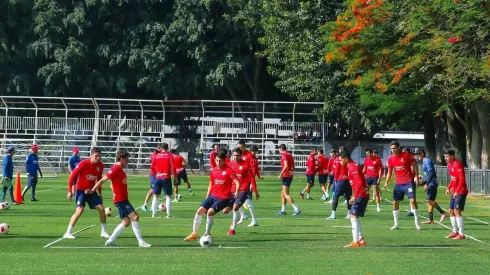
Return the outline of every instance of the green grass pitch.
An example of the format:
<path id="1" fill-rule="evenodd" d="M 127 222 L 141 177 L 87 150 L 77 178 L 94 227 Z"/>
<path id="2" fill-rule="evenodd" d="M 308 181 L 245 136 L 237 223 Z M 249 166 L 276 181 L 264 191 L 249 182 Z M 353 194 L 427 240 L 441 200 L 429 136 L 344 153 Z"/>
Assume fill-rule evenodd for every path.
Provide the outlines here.
<path id="1" fill-rule="evenodd" d="M 261 199 L 255 202 L 260 226 L 249 228 L 250 219 L 237 227 L 237 236 L 226 236 L 231 220 L 231 215 L 218 214 L 212 231 L 214 243 L 211 248 L 201 248 L 197 242 L 186 243 L 182 240 L 191 232 L 194 213 L 203 199 L 208 185 L 208 176 L 195 176 L 190 178 L 196 196 L 190 197 L 185 187 L 181 186 L 182 201 L 173 204 L 173 219 L 152 219 L 150 212 L 137 211 L 140 215 L 140 225 L 144 239 L 154 246 L 148 249 L 139 248 L 131 228 L 127 228 L 115 242 L 121 246 L 114 248 L 104 248 L 104 239 L 100 237 L 100 227 L 96 211 L 86 211 L 73 230 L 77 231 L 91 225 L 95 226 L 77 234 L 74 240 L 62 240 L 47 248 L 42 248 L 47 244 L 61 238 L 66 229 L 70 217 L 75 209 L 74 202 L 66 199 L 66 188 L 67 176 L 54 179 L 40 179 L 37 197 L 40 201 L 35 203 L 28 201 L 24 204 L 0 212 L 0 223 L 5 222 L 10 225 L 9 235 L 0 235 L 1 274 L 125 274 L 217 274 L 454 274 L 462 272 L 468 274 L 488 274 L 490 263 L 490 212 L 489 199 L 471 196 L 467 201 L 465 215 L 465 233 L 474 238 L 458 241 L 444 238 L 450 231 L 440 224 L 422 225 L 422 231 L 415 231 L 413 217 L 405 217 L 404 211 L 409 209 L 407 200 L 401 203 L 400 230 L 390 231 L 393 221 L 391 204 L 385 200 L 381 213 L 377 213 L 375 204 L 370 204 L 365 217 L 361 218 L 362 230 L 368 246 L 358 249 L 343 248 L 351 239 L 350 221 L 344 219 L 347 207 L 339 205 L 336 221 L 324 220 L 331 212 L 331 206 L 321 201 L 318 184 L 312 189 L 313 201 L 300 200 L 298 194 L 305 184 L 304 176 L 297 176 L 293 182 L 291 194 L 303 212 L 300 216 L 292 217 L 292 207 L 287 208 L 288 215 L 279 217 L 274 215 L 280 208 L 280 183 L 273 176 L 258 182 Z M 129 176 L 128 180 L 130 200 L 134 207 L 140 206 L 148 189 L 148 177 Z M 117 210 L 112 203 L 109 182 L 104 185 L 104 200 L 117 216 Z M 427 217 L 427 208 L 422 188 L 418 189 L 420 215 Z M 448 208 L 448 199 L 441 188 L 437 199 L 443 208 Z M 121 220 L 110 216 L 107 221 L 109 234 Z M 392 200 L 392 192 L 384 191 L 383 198 Z M 204 233 L 205 222 L 204 218 L 199 233 Z M 437 221 L 440 215 L 436 211 L 433 215 Z M 448 217 L 443 225 L 451 226 Z"/>

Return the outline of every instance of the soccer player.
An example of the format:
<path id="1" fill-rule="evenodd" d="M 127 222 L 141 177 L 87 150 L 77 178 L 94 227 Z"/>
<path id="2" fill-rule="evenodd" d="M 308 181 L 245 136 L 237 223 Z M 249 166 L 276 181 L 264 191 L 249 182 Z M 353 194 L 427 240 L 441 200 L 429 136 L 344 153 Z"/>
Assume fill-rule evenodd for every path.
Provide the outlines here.
<path id="1" fill-rule="evenodd" d="M 282 143 L 279 147 L 281 165 L 282 169 L 278 178 L 278 179 L 282 181 L 281 200 L 282 207 L 280 211 L 275 214 L 278 215 L 286 215 L 286 201 L 293 207 L 294 211 L 293 216 L 297 216 L 297 215 L 301 214 L 301 211 L 295 203 L 293 198 L 291 198 L 289 192 L 290 188 L 293 178 L 293 172 L 295 167 L 294 162 L 293 156 L 286 150 L 286 145 Z"/>
<path id="2" fill-rule="evenodd" d="M 328 165 L 329 177 L 329 182 L 327 188 L 327 192 L 331 187 L 332 189 L 332 193 L 331 200 L 327 202 L 324 203 L 326 204 L 332 204 L 333 202 L 333 198 L 335 195 L 335 177 L 334 172 L 335 174 L 336 167 L 338 164 L 338 150 L 336 149 L 331 149 L 330 152 L 330 157 Z"/>
<path id="3" fill-rule="evenodd" d="M 71 218 L 66 232 L 63 237 L 69 239 L 75 239 L 71 232 L 76 223 L 84 211 L 85 203 L 88 203 L 90 209 L 96 209 L 99 214 L 99 219 L 101 223 L 101 237 L 108 238 L 110 237 L 106 230 L 106 216 L 101 198 L 102 195 L 100 187 L 98 190 L 100 194 L 99 196 L 96 191 L 89 194 L 85 191 L 92 189 L 95 185 L 102 177 L 104 165 L 101 161 L 101 150 L 97 147 L 93 147 L 90 152 L 90 158 L 82 161 L 79 164 L 72 172 L 68 181 L 68 199 L 71 200 L 75 194 L 76 206 L 76 210 Z M 76 177 L 78 179 L 75 186 L 76 193 L 72 193 L 72 187 Z"/>
<path id="4" fill-rule="evenodd" d="M 237 179 L 232 169 L 225 164 L 226 155 L 223 151 L 218 152 L 214 161 L 218 166 L 210 170 L 210 182 L 206 198 L 196 212 L 193 224 L 193 230 L 191 234 L 183 240 L 188 241 L 192 241 L 198 239 L 198 230 L 202 220 L 202 215 L 207 214 L 207 219 L 205 235 L 211 235 L 211 231 L 214 220 L 214 216 L 229 205 L 232 197 L 231 189 L 233 184 L 240 185 L 240 183 Z M 238 193 L 239 189 L 236 189 L 234 196 L 238 198 Z"/>
<path id="5" fill-rule="evenodd" d="M 177 179 L 174 184 L 174 188 L 175 196 L 173 202 L 177 202 L 180 201 L 180 197 L 178 193 L 178 187 L 181 183 L 183 180 L 186 185 L 191 196 L 194 196 L 191 186 L 189 182 L 185 168 L 185 167 L 189 167 L 190 171 L 191 169 L 192 174 L 196 174 L 192 168 L 188 163 L 183 157 L 179 155 L 175 149 L 170 150 L 170 151 L 173 156 L 174 164 L 176 171 L 177 175 Z"/>
<path id="6" fill-rule="evenodd" d="M 399 203 L 403 200 L 405 195 L 410 199 L 411 211 L 414 215 L 416 229 L 420 231 L 420 227 L 418 213 L 418 205 L 414 194 L 416 191 L 413 186 L 414 175 L 411 171 L 415 171 L 415 183 L 417 187 L 419 185 L 418 168 L 412 155 L 406 152 L 402 152 L 398 141 L 392 141 L 390 144 L 390 148 L 393 153 L 388 160 L 388 172 L 385 184 L 383 189 L 387 189 L 388 184 L 393 175 L 393 170 L 395 170 L 396 182 L 393 193 L 393 209 L 394 225 L 391 230 L 399 229 L 398 223 L 399 211 Z"/>
<path id="7" fill-rule="evenodd" d="M 73 147 L 72 152 L 72 156 L 69 157 L 68 164 L 68 169 L 70 173 L 71 174 L 76 167 L 77 167 L 80 162 L 79 151 L 78 147 Z M 76 177 L 73 182 L 72 191 L 72 193 L 75 193 L 75 187 L 77 179 Z"/>
<path id="8" fill-rule="evenodd" d="M 380 196 L 380 201 L 383 202 L 382 193 L 382 189 L 380 188 L 378 188 L 379 198 Z M 384 166 L 385 165 L 381 164 L 381 174 L 383 178 L 384 176 Z M 373 150 L 373 154 L 375 157 L 379 157 L 378 151 L 377 150 Z M 376 202 L 375 201 L 374 191 L 373 194 L 372 202 Z"/>
<path id="9" fill-rule="evenodd" d="M 446 191 L 446 195 L 450 196 L 450 203 L 449 210 L 452 227 L 452 232 L 445 238 L 450 238 L 457 240 L 465 239 L 464 230 L 464 222 L 462 214 L 464 210 L 468 190 L 465 178 L 465 172 L 464 167 L 460 161 L 455 158 L 455 152 L 453 149 L 449 149 L 444 152 L 444 156 L 448 165 L 448 169 L 451 180 L 449 185 Z"/>
<path id="10" fill-rule="evenodd" d="M 321 188 L 322 192 L 322 195 L 321 200 L 326 200 L 329 198 L 328 189 L 326 189 L 325 184 L 326 184 L 329 173 L 329 169 L 328 168 L 329 164 L 329 160 L 324 154 L 324 153 L 323 149 L 319 149 L 321 150 L 318 150 L 318 166 L 317 170 L 319 175 L 318 176 L 319 184 Z"/>
<path id="11" fill-rule="evenodd" d="M 163 187 L 164 194 L 166 198 L 166 210 L 167 214 L 166 218 L 172 217 L 171 214 L 172 200 L 171 202 L 172 189 L 172 185 L 171 176 L 174 175 L 174 182 L 178 181 L 177 180 L 177 176 L 173 158 L 172 154 L 168 150 L 168 144 L 164 142 L 161 146 L 161 151 L 155 157 L 154 161 L 152 162 L 152 166 L 155 172 L 155 179 L 153 187 L 152 214 L 153 218 L 157 217 L 156 214 L 159 198 Z"/>
<path id="12" fill-rule="evenodd" d="M 122 223 L 117 226 L 109 239 L 105 242 L 105 246 L 113 246 L 115 240 L 125 228 L 132 224 L 133 231 L 138 241 L 140 247 L 151 247 L 151 245 L 145 242 L 142 237 L 139 226 L 139 217 L 138 215 L 130 203 L 128 199 L 127 177 L 124 168 L 126 168 L 128 164 L 130 155 L 126 150 L 122 149 L 116 153 L 116 163 L 103 178 L 98 181 L 94 187 L 86 191 L 86 194 L 90 194 L 95 193 L 97 189 L 101 187 L 102 184 L 108 180 L 111 180 L 111 187 L 113 195 L 113 201 L 119 212 L 119 216 L 122 220 Z"/>
<path id="13" fill-rule="evenodd" d="M 154 169 L 153 163 L 157 154 L 160 153 L 161 149 L 161 145 L 157 145 L 157 146 L 152 154 L 150 158 L 150 175 L 149 180 L 150 188 L 145 198 L 143 206 L 141 208 L 145 213 L 147 210 L 147 204 L 153 193 L 153 187 L 155 179 L 155 175 L 156 173 Z"/>
<path id="14" fill-rule="evenodd" d="M 352 206 L 347 202 L 351 199 L 352 193 L 352 189 L 349 183 L 347 170 L 347 166 L 341 165 L 340 160 L 340 156 L 336 156 L 334 160 L 335 169 L 334 173 L 335 187 L 334 185 L 335 190 L 335 194 L 332 199 L 332 211 L 331 215 L 326 220 L 331 220 L 336 219 L 336 210 L 338 206 L 338 201 L 341 195 L 343 195 L 345 199 L 344 204 L 347 205 L 348 212 L 345 219 L 350 219 L 349 212 Z M 343 146 L 340 146 L 338 150 L 340 154 L 343 152 L 347 152 Z"/>
<path id="15" fill-rule="evenodd" d="M 256 217 L 254 204 L 253 206 L 252 202 L 252 191 L 254 194 L 257 201 L 260 197 L 255 178 L 256 177 L 261 180 L 265 179 L 261 176 L 260 171 L 259 164 L 257 156 L 258 151 L 258 147 L 255 145 L 251 146 L 250 151 L 252 156 L 251 158 L 250 165 L 252 169 L 251 180 L 251 191 L 248 196 L 246 201 L 245 202 L 245 206 L 248 207 L 252 217 L 252 222 L 247 226 L 249 227 L 258 226 L 258 223 Z"/>
<path id="16" fill-rule="evenodd" d="M 27 175 L 27 184 L 22 193 L 22 197 L 24 201 L 24 196 L 27 191 L 32 187 L 31 194 L 31 201 L 39 201 L 35 197 L 35 193 L 38 181 L 38 171 L 41 178 L 43 177 L 38 161 L 38 157 L 37 154 L 39 149 L 38 145 L 34 144 L 31 147 L 31 152 L 27 155 L 25 163 L 25 167 Z"/>
<path id="17" fill-rule="evenodd" d="M 312 148 L 310 154 L 307 159 L 306 166 L 306 181 L 307 183 L 305 189 L 303 189 L 300 193 L 301 200 L 302 199 L 304 199 L 304 195 L 305 191 L 307 195 L 307 200 L 312 200 L 311 196 L 310 195 L 310 190 L 314 185 L 315 174 L 316 174 L 318 167 L 317 162 L 315 157 L 317 153 L 316 148 Z"/>
<path id="18" fill-rule="evenodd" d="M 258 223 L 256 217 L 254 204 L 253 206 L 252 201 L 252 197 L 251 190 L 252 190 L 257 200 L 260 196 L 258 192 L 255 179 L 255 172 L 258 171 L 258 159 L 254 156 L 258 150 L 257 146 L 255 146 L 256 151 L 253 153 L 246 148 L 246 144 L 244 140 L 240 140 L 238 143 L 238 147 L 241 151 L 241 159 L 247 163 L 249 168 L 249 173 L 247 186 L 248 188 L 247 197 L 243 206 L 239 208 L 240 215 L 240 219 L 237 224 L 241 224 L 244 220 L 249 219 L 245 212 L 243 208 L 249 209 L 252 217 L 252 222 L 248 225 L 249 227 L 258 226 Z"/>
<path id="19" fill-rule="evenodd" d="M 245 202 L 247 198 L 250 188 L 250 177 L 249 164 L 246 160 L 242 159 L 242 153 L 241 148 L 237 148 L 233 150 L 232 157 L 229 166 L 232 170 L 239 181 L 239 185 L 233 185 L 231 192 L 233 194 L 238 194 L 238 196 L 235 196 L 233 200 L 233 207 L 232 205 L 233 215 L 232 224 L 229 231 L 227 235 L 235 235 L 236 228 L 240 216 L 238 211 Z"/>
<path id="20" fill-rule="evenodd" d="M 358 247 L 365 246 L 366 243 L 363 237 L 360 223 L 358 219 L 359 217 L 363 217 L 368 203 L 370 195 L 368 189 L 364 175 L 360 166 L 351 159 L 349 152 L 343 151 L 340 155 L 340 165 L 347 169 L 348 179 L 353 192 L 353 197 L 349 200 L 349 204 L 352 205 L 350 212 L 350 219 L 352 228 L 353 242 L 343 247 Z"/>
<path id="21" fill-rule="evenodd" d="M 213 144 L 213 151 L 210 153 L 209 158 L 210 165 L 210 169 L 215 168 L 217 166 L 215 161 L 217 153 L 219 152 L 220 148 L 218 144 Z"/>
<path id="22" fill-rule="evenodd" d="M 373 186 L 373 192 L 374 192 L 377 205 L 377 212 L 381 212 L 380 205 L 381 200 L 379 194 L 379 187 L 382 176 L 382 160 L 378 157 L 374 156 L 372 149 L 368 148 L 365 152 L 366 153 L 366 157 L 364 161 L 363 174 L 364 172 L 366 183 L 368 184 L 368 188 L 372 188 L 370 187 Z"/>
<path id="23" fill-rule="evenodd" d="M 434 224 L 433 215 L 433 210 L 434 208 L 438 210 L 440 214 L 440 222 L 443 222 L 446 217 L 446 213 L 438 204 L 435 200 L 437 195 L 438 187 L 437 177 L 434 165 L 431 159 L 427 157 L 425 151 L 417 149 L 415 152 L 415 154 L 422 163 L 422 166 L 425 178 L 422 184 L 424 185 L 424 189 L 427 193 L 426 198 L 428 205 L 428 210 L 429 220 L 422 223 L 425 224 Z"/>
<path id="24" fill-rule="evenodd" d="M 13 205 L 17 205 L 19 203 L 14 200 L 12 182 L 13 184 L 14 168 L 13 157 L 15 153 L 16 152 L 14 147 L 11 146 L 7 148 L 7 153 L 4 158 L 2 162 L 2 175 L 3 177 L 1 181 L 2 185 L 3 185 L 1 198 L 1 202 L 5 202 L 5 198 L 7 190 L 9 190 L 9 194 Z"/>
<path id="25" fill-rule="evenodd" d="M 407 152 L 405 153 L 411 154 L 410 148 L 406 147 L 405 146 L 402 150 L 402 152 Z M 410 208 L 410 211 L 407 212 L 406 216 L 414 216 L 414 214 L 411 210 Z M 412 182 L 412 186 L 413 190 L 416 190 L 416 186 L 417 187 L 414 182 Z M 413 175 L 414 174 L 415 176 L 415 171 L 413 168 L 411 170 Z M 414 192 L 414 196 L 416 199 L 416 192 Z"/>

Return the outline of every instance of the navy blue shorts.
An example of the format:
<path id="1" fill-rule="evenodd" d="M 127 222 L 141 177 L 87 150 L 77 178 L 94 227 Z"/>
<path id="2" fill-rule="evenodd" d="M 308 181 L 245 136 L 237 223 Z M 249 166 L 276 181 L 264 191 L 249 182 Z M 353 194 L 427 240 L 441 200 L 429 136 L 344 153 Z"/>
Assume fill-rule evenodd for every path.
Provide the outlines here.
<path id="1" fill-rule="evenodd" d="M 187 184 L 188 180 L 187 174 L 185 168 L 184 170 L 179 173 L 178 172 L 177 179 L 178 179 L 176 183 L 175 184 L 175 185 L 179 185 L 181 184 L 181 180 L 183 180 L 185 184 L 186 182 Z"/>
<path id="2" fill-rule="evenodd" d="M 465 204 L 467 195 L 459 195 L 455 200 L 451 194 L 450 204 L 449 208 L 452 209 L 457 210 L 464 211 Z"/>
<path id="3" fill-rule="evenodd" d="M 396 201 L 403 201 L 406 194 L 409 199 L 415 198 L 415 190 L 413 186 L 414 185 L 411 181 L 410 183 L 402 184 L 396 184 L 393 193 L 393 200 Z"/>
<path id="4" fill-rule="evenodd" d="M 164 194 L 168 196 L 171 196 L 172 194 L 172 188 L 171 179 L 155 179 L 153 189 L 153 193 L 156 195 L 160 195 L 163 187 Z"/>
<path id="5" fill-rule="evenodd" d="M 366 208 L 369 200 L 369 198 L 357 197 L 359 198 L 356 198 L 354 203 L 351 208 L 350 213 L 352 215 L 353 215 L 357 217 L 363 217 L 365 213 Z"/>
<path id="6" fill-rule="evenodd" d="M 426 200 L 435 201 L 438 191 L 438 184 L 429 184 L 428 187 L 427 191 Z"/>
<path id="7" fill-rule="evenodd" d="M 150 175 L 150 179 L 149 184 L 150 184 L 150 188 L 153 189 L 153 187 L 155 180 L 155 175 Z"/>
<path id="8" fill-rule="evenodd" d="M 312 175 L 306 174 L 306 177 L 307 181 L 306 179 L 307 184 L 311 184 L 312 186 L 314 185 L 314 181 L 315 179 L 314 175 Z"/>
<path id="9" fill-rule="evenodd" d="M 292 182 L 293 178 L 292 177 L 290 178 L 282 178 L 282 186 L 285 186 L 290 187 L 290 186 Z"/>
<path id="10" fill-rule="evenodd" d="M 328 176 L 329 182 L 331 185 L 335 184 L 334 175 L 330 175 Z"/>
<path id="11" fill-rule="evenodd" d="M 27 186 L 37 185 L 38 181 L 38 177 L 36 173 L 36 175 L 32 175 L 30 174 L 27 178 Z"/>
<path id="12" fill-rule="evenodd" d="M 76 203 L 76 207 L 85 207 L 85 203 L 87 203 L 88 204 L 90 209 L 95 209 L 96 206 L 102 204 L 101 200 L 97 192 L 95 192 L 91 194 L 85 194 L 84 190 L 76 190 L 75 195 Z"/>
<path id="13" fill-rule="evenodd" d="M 233 200 L 233 204 L 238 205 L 240 208 L 248 198 L 249 192 L 239 192 L 238 196 L 239 197 Z"/>
<path id="14" fill-rule="evenodd" d="M 116 203 L 114 203 L 117 208 L 118 208 L 119 216 L 122 219 L 126 217 L 129 217 L 129 214 L 133 212 L 135 210 L 128 200 L 124 200 L 126 201 L 120 201 Z"/>
<path id="15" fill-rule="evenodd" d="M 204 200 L 201 204 L 201 208 L 202 207 L 206 209 L 215 209 L 213 210 L 217 213 L 229 206 L 230 202 L 230 200 L 226 199 L 218 199 L 212 196 L 210 196 Z"/>
<path id="16" fill-rule="evenodd" d="M 319 175 L 318 178 L 319 184 L 322 185 L 326 184 L 327 182 L 327 175 Z"/>
<path id="17" fill-rule="evenodd" d="M 348 180 L 339 180 L 335 185 L 335 195 L 337 198 L 341 196 L 342 194 L 348 200 L 351 198 L 352 194 L 352 189 Z"/>
<path id="18" fill-rule="evenodd" d="M 365 179 L 368 186 L 378 185 L 378 178 L 367 178 Z"/>

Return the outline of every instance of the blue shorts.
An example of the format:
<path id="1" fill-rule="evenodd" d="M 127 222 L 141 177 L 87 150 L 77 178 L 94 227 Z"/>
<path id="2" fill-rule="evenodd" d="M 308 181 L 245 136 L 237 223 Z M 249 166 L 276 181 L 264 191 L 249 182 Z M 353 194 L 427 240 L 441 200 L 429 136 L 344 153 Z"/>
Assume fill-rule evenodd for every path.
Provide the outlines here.
<path id="1" fill-rule="evenodd" d="M 282 186 L 285 186 L 290 187 L 291 184 L 293 179 L 292 177 L 288 178 L 282 178 Z"/>
<path id="2" fill-rule="evenodd" d="M 438 191 L 438 184 L 429 184 L 428 187 L 427 191 L 426 200 L 433 201 L 435 202 Z"/>
<path id="3" fill-rule="evenodd" d="M 153 189 L 153 187 L 155 180 L 155 175 L 150 175 L 150 179 L 149 184 L 150 184 L 150 188 Z"/>
<path id="4" fill-rule="evenodd" d="M 329 182 L 331 185 L 334 184 L 335 184 L 334 175 L 330 175 L 328 176 Z"/>
<path id="5" fill-rule="evenodd" d="M 350 213 L 352 215 L 358 217 L 363 217 L 365 213 L 366 208 L 369 200 L 369 198 L 358 197 L 360 198 L 356 198 L 354 203 L 351 208 Z"/>
<path id="6" fill-rule="evenodd" d="M 213 210 L 217 213 L 229 206 L 230 202 L 230 200 L 226 199 L 218 199 L 213 196 L 210 196 L 204 200 L 201 204 L 201 208 L 202 207 L 206 209 L 215 209 Z"/>
<path id="7" fill-rule="evenodd" d="M 240 208 L 248 198 L 249 192 L 239 192 L 238 196 L 239 197 L 233 200 L 233 204 L 238 205 Z"/>
<path id="8" fill-rule="evenodd" d="M 116 203 L 114 203 L 117 208 L 118 208 L 119 216 L 122 219 L 126 217 L 129 217 L 129 214 L 133 212 L 135 210 L 128 200 L 124 200 L 126 201 L 120 201 Z"/>
<path id="9" fill-rule="evenodd" d="M 352 194 L 352 189 L 348 180 L 339 180 L 335 185 L 335 195 L 337 198 L 341 196 L 342 194 L 348 200 L 351 198 Z"/>
<path id="10" fill-rule="evenodd" d="M 180 185 L 181 181 L 182 180 L 183 180 L 185 184 L 186 182 L 187 184 L 188 180 L 187 174 L 185 168 L 184 170 L 180 172 L 177 176 L 177 182 L 173 184 L 176 185 Z"/>
<path id="11" fill-rule="evenodd" d="M 100 198 L 97 192 L 95 192 L 91 194 L 85 194 L 84 190 L 76 190 L 75 195 L 76 208 L 77 207 L 85 207 L 85 203 L 87 203 L 88 204 L 90 209 L 94 209 L 98 205 L 102 205 L 101 199 Z"/>
<path id="12" fill-rule="evenodd" d="M 322 185 L 326 184 L 327 180 L 327 175 L 319 175 L 318 178 L 319 184 Z"/>
<path id="13" fill-rule="evenodd" d="M 378 185 L 378 178 L 367 178 L 365 179 L 368 186 L 377 185 Z"/>
<path id="14" fill-rule="evenodd" d="M 37 185 L 38 181 L 38 177 L 37 174 L 35 175 L 29 175 L 27 178 L 27 186 Z"/>
<path id="15" fill-rule="evenodd" d="M 412 182 L 408 182 L 410 183 L 402 184 L 396 184 L 393 193 L 393 200 L 396 201 L 403 201 L 406 194 L 409 199 L 415 198 L 415 194 L 414 183 Z"/>
<path id="16" fill-rule="evenodd" d="M 314 179 L 315 179 L 314 175 L 312 175 L 306 174 L 306 177 L 307 181 L 306 179 L 307 184 L 311 184 L 313 187 L 314 183 Z"/>
<path id="17" fill-rule="evenodd" d="M 451 194 L 450 204 L 449 208 L 452 209 L 457 210 L 464 211 L 465 204 L 467 195 L 459 195 L 455 200 Z"/>
<path id="18" fill-rule="evenodd" d="M 170 196 L 172 195 L 172 188 L 171 179 L 155 179 L 153 189 L 153 194 L 158 195 L 160 195 L 163 187 L 164 193 L 165 195 Z"/>

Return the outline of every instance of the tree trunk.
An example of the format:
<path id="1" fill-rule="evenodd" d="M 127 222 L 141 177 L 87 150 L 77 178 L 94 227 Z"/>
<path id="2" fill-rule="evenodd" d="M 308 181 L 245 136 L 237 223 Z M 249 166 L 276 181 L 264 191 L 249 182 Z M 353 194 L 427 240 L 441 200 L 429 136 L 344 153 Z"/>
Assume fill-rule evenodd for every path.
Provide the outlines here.
<path id="1" fill-rule="evenodd" d="M 429 157 L 433 159 L 435 158 L 436 154 L 436 131 L 434 123 L 433 116 L 431 112 L 425 112 L 424 117 L 424 144 L 425 150 Z"/>
<path id="2" fill-rule="evenodd" d="M 482 136 L 482 140 L 481 163 L 481 169 L 490 169 L 490 126 L 489 128 L 490 122 L 490 102 L 484 101 L 482 100 L 476 103 L 476 104 L 480 129 Z"/>
<path id="3" fill-rule="evenodd" d="M 466 153 L 466 158 L 468 162 L 471 162 L 472 157 L 471 156 L 472 135 L 471 118 L 469 114 L 469 110 L 467 110 L 467 105 L 463 106 L 463 111 L 462 109 L 463 116 L 461 116 L 458 109 L 456 105 L 451 106 L 455 116 L 460 123 L 464 127 L 466 135 L 465 144 Z"/>
<path id="4" fill-rule="evenodd" d="M 435 128 L 436 138 L 436 148 L 437 152 L 436 163 L 439 165 L 446 165 L 443 152 L 449 147 L 449 145 L 446 133 L 447 124 L 446 121 L 445 116 L 441 115 L 439 116 L 438 116 L 433 119 Z"/>
<path id="5" fill-rule="evenodd" d="M 458 159 L 462 162 L 464 166 L 467 166 L 466 157 L 465 136 L 465 131 L 463 126 L 457 119 L 454 111 L 450 107 L 446 112 L 447 116 L 448 134 L 448 139 L 451 146 L 455 151 L 456 157 Z"/>
<path id="6" fill-rule="evenodd" d="M 481 163 L 482 159 L 480 156 L 482 152 L 482 133 L 480 129 L 480 126 L 478 117 L 478 113 L 476 103 L 469 104 L 470 109 L 471 125 L 471 132 L 472 130 L 471 138 L 472 136 L 470 151 L 468 155 L 469 159 L 469 167 L 473 169 L 481 169 Z"/>

